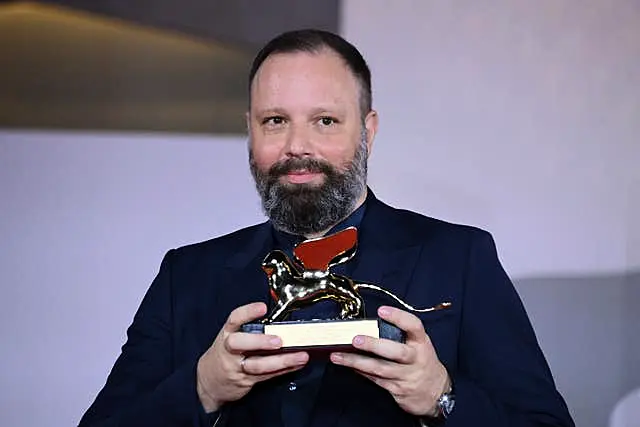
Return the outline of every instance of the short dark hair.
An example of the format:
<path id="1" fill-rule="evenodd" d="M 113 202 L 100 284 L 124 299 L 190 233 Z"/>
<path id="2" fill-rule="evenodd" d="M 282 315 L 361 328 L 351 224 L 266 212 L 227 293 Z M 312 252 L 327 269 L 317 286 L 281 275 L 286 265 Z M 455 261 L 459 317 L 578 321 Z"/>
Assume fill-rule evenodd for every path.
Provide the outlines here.
<path id="1" fill-rule="evenodd" d="M 249 92 L 255 76 L 260 67 L 267 58 L 273 54 L 301 52 L 317 53 L 324 49 L 329 49 L 339 55 L 359 82 L 360 90 L 360 96 L 359 103 L 363 120 L 372 107 L 371 72 L 365 60 L 357 48 L 340 36 L 327 31 L 315 29 L 302 29 L 283 33 L 268 42 L 258 53 L 254 59 L 249 74 Z"/>

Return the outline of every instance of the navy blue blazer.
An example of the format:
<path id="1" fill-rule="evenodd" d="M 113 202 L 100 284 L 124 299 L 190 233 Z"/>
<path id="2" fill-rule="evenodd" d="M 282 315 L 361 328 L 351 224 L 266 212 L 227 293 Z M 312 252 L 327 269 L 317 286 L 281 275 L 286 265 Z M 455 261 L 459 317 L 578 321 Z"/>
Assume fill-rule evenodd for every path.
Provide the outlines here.
<path id="1" fill-rule="evenodd" d="M 558 391 L 521 301 L 498 259 L 494 242 L 489 233 L 472 227 L 452 224 L 384 205 L 369 192 L 366 212 L 359 231 L 359 245 L 352 278 L 380 284 L 416 307 L 428 307 L 444 301 L 453 302 L 451 309 L 419 315 L 442 363 L 447 367 L 455 388 L 456 406 L 446 426 L 574 426 L 566 405 Z M 257 301 L 268 301 L 266 276 L 260 267 L 263 257 L 274 247 L 270 223 L 263 223 L 215 239 L 169 251 L 163 259 L 159 272 L 145 296 L 127 333 L 127 339 L 105 385 L 80 421 L 80 426 L 211 426 L 220 414 L 217 426 L 258 426 L 265 411 L 265 395 L 281 390 L 282 378 L 258 384 L 244 399 L 224 407 L 215 419 L 204 413 L 196 392 L 196 361 L 211 344 L 231 311 L 241 305 Z M 386 391 L 348 369 L 328 363 L 311 417 L 311 427 L 417 426 L 417 419 L 399 408 Z M 364 291 L 367 315 L 374 316 L 379 305 L 393 303 L 382 296 Z"/>

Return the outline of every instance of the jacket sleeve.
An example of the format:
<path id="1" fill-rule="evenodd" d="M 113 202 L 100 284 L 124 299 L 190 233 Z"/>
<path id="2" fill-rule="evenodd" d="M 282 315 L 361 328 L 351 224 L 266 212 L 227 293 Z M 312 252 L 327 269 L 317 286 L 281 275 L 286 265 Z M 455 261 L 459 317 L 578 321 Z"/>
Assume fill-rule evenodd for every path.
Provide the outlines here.
<path id="1" fill-rule="evenodd" d="M 493 239 L 489 233 L 477 230 L 471 243 L 462 306 L 462 314 L 459 339 L 459 353 L 458 368 L 452 378 L 456 397 L 455 409 L 447 421 L 446 426 L 488 425 L 495 426 L 570 426 L 574 425 L 564 400 L 557 390 L 551 373 L 519 296 L 499 261 Z"/>
<path id="2" fill-rule="evenodd" d="M 182 366 L 174 366 L 172 359 L 172 284 L 171 263 L 173 251 L 169 251 L 164 257 L 158 274 L 144 297 L 131 325 L 127 331 L 127 339 L 105 385 L 79 423 L 79 427 L 142 426 L 191 426 L 196 427 L 212 425 L 216 414 L 206 415 L 198 397 L 196 389 L 196 372 L 197 358 Z"/>

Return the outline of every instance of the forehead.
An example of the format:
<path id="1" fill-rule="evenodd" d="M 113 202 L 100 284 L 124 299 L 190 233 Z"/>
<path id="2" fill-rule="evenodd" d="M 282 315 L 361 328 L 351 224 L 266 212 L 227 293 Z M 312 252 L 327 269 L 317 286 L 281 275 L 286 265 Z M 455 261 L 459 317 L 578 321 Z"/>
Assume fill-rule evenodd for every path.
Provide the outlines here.
<path id="1" fill-rule="evenodd" d="M 251 102 L 252 106 L 263 108 L 282 108 L 300 106 L 322 103 L 348 105 L 353 104 L 357 106 L 359 91 L 358 81 L 342 58 L 332 50 L 324 49 L 317 52 L 303 52 L 281 53 L 271 55 L 263 62 L 255 76 L 251 86 Z"/>

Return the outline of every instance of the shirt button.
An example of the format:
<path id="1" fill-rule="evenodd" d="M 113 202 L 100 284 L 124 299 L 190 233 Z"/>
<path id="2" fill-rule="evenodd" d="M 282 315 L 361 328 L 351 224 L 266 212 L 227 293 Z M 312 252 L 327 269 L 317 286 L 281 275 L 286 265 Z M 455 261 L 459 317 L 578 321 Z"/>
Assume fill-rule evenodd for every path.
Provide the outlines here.
<path id="1" fill-rule="evenodd" d="M 289 382 L 288 389 L 290 391 L 295 391 L 297 388 L 297 384 L 295 382 L 291 382 L 290 384 Z"/>

